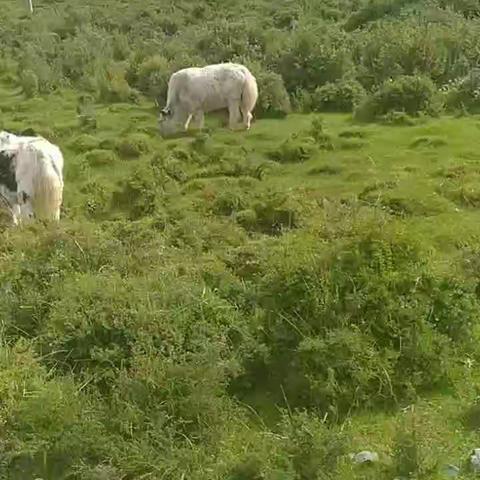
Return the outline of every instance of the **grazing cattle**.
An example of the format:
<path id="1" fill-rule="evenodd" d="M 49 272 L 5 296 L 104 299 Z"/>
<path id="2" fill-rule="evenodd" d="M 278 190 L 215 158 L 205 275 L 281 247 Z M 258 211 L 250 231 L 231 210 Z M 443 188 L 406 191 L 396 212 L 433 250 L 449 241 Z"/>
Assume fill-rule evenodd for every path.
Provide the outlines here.
<path id="1" fill-rule="evenodd" d="M 35 218 L 47 220 L 59 220 L 63 193 L 63 156 L 59 148 L 41 137 L 22 137 L 3 131 L 0 135 L 0 194 L 10 207 L 14 223 L 17 224 L 26 218 Z"/>
<path id="2" fill-rule="evenodd" d="M 171 75 L 168 86 L 167 102 L 160 114 L 159 123 L 161 135 L 169 135 L 183 130 L 187 131 L 191 123 L 202 129 L 205 113 L 227 108 L 229 112 L 229 126 L 232 130 L 239 122 L 241 114 L 244 127 L 249 130 L 253 116 L 251 112 L 254 108 L 258 98 L 258 89 L 256 79 L 244 65 L 229 63 L 222 63 L 199 68 L 197 67 L 185 68 Z"/>

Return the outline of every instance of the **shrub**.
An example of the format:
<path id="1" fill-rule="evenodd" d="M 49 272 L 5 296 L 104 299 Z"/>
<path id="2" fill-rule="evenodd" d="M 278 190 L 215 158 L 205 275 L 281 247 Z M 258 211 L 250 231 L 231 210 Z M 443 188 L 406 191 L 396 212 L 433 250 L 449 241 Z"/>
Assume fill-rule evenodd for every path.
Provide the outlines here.
<path id="1" fill-rule="evenodd" d="M 169 77 L 172 72 L 168 60 L 160 55 L 155 55 L 144 60 L 138 67 L 136 75 L 137 77 L 137 84 L 140 91 L 153 98 L 158 99 L 166 99 L 167 90 Z"/>
<path id="2" fill-rule="evenodd" d="M 149 214 L 153 214 L 156 209 L 158 201 L 158 190 L 157 176 L 151 174 L 153 173 L 145 168 L 138 167 L 128 179 L 124 180 L 119 183 L 119 189 L 113 194 L 112 202 L 115 208 L 124 209 L 128 212 L 129 218 L 133 220 Z"/>
<path id="3" fill-rule="evenodd" d="M 294 254 L 270 265 L 260 284 L 258 304 L 262 309 L 264 345 L 267 350 L 260 358 L 272 378 L 272 385 L 283 384 L 291 406 L 314 406 L 341 416 L 356 407 L 363 408 L 375 404 L 410 398 L 412 391 L 433 388 L 448 384 L 450 377 L 455 370 L 455 351 L 473 351 L 475 342 L 467 332 L 478 319 L 478 301 L 470 287 L 452 278 L 437 276 L 419 245 L 397 233 L 377 235 L 367 231 L 357 233 L 352 240 L 324 255 L 315 255 L 308 249 L 299 258 L 298 243 Z M 443 322 L 450 314 L 455 320 L 451 326 Z M 462 318 L 455 312 L 464 311 Z"/>
<path id="4" fill-rule="evenodd" d="M 313 139 L 307 139 L 299 138 L 295 135 L 293 135 L 286 140 L 277 148 L 271 151 L 269 154 L 272 159 L 280 163 L 301 163 L 307 160 L 313 156 L 317 149 Z"/>
<path id="5" fill-rule="evenodd" d="M 111 68 L 104 71 L 98 72 L 94 80 L 98 101 L 114 103 L 117 102 L 136 102 L 138 99 L 138 94 L 129 85 L 125 77 L 125 72 L 117 68 Z"/>
<path id="6" fill-rule="evenodd" d="M 432 81 L 426 77 L 416 76 L 402 76 L 394 80 L 387 81 L 374 93 L 365 98 L 356 109 L 354 115 L 356 120 L 363 121 L 373 121 L 390 112 L 397 112 L 402 111 L 409 115 L 418 115 L 421 113 L 426 113 L 430 115 L 437 115 L 441 109 L 441 104 L 438 92 Z"/>
<path id="7" fill-rule="evenodd" d="M 348 112 L 352 112 L 355 106 L 358 105 L 365 95 L 365 91 L 361 84 L 357 81 L 352 79 L 343 79 L 332 83 L 330 82 L 316 89 L 312 95 L 311 108 L 315 111 Z"/>
<path id="8" fill-rule="evenodd" d="M 116 145 L 116 149 L 119 155 L 123 158 L 129 159 L 130 158 L 137 158 L 150 150 L 149 140 L 150 140 L 148 136 L 140 133 L 131 134 L 122 139 L 119 140 Z"/>
<path id="9" fill-rule="evenodd" d="M 87 150 L 92 150 L 98 148 L 99 144 L 99 139 L 89 134 L 81 134 L 73 139 L 69 144 L 69 147 L 76 152 L 83 152 Z"/>
<path id="10" fill-rule="evenodd" d="M 334 145 L 332 137 L 329 133 L 325 132 L 323 118 L 319 117 L 315 117 L 311 122 L 311 126 L 307 133 L 314 139 L 316 144 L 320 149 L 325 150 L 334 150 Z"/>
<path id="11" fill-rule="evenodd" d="M 37 95 L 39 91 L 39 83 L 38 78 L 34 72 L 27 70 L 21 73 L 20 80 L 20 84 L 25 95 L 29 98 L 33 97 Z"/>
<path id="12" fill-rule="evenodd" d="M 252 72 L 257 80 L 259 92 L 259 98 L 255 110 L 256 114 L 260 117 L 285 117 L 291 110 L 290 100 L 281 76 L 276 73 L 263 70 L 259 67 L 256 68 L 252 68 Z"/>
<path id="13" fill-rule="evenodd" d="M 475 113 L 479 111 L 480 105 L 480 69 L 472 69 L 468 76 L 450 82 L 442 88 L 444 94 L 447 107 L 450 110 L 465 110 L 471 113 Z"/>
<path id="14" fill-rule="evenodd" d="M 275 52 L 277 58 L 271 59 L 276 71 L 282 75 L 288 92 L 292 94 L 300 88 L 312 92 L 319 86 L 329 82 L 333 82 L 343 77 L 351 68 L 350 41 L 343 32 L 337 29 L 320 28 L 318 29 L 299 29 L 293 33 L 288 43 L 283 46 L 281 53 Z"/>
<path id="15" fill-rule="evenodd" d="M 379 19 L 385 16 L 390 15 L 398 14 L 404 6 L 415 1 L 416 0 L 376 0 L 368 2 L 364 5 L 356 12 L 349 16 L 344 27 L 348 31 L 352 31 L 363 26 L 368 23 Z"/>
<path id="16" fill-rule="evenodd" d="M 94 149 L 96 150 L 92 150 L 86 154 L 86 158 L 90 166 L 98 166 L 111 165 L 116 161 L 116 156 L 114 152 L 110 150 Z"/>

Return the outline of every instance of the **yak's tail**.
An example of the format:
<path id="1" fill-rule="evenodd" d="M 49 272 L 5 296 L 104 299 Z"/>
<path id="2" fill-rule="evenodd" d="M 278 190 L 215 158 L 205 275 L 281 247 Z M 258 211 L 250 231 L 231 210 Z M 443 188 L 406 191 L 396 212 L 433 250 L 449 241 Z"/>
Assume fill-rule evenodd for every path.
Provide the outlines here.
<path id="1" fill-rule="evenodd" d="M 36 174 L 33 180 L 33 193 L 32 204 L 36 218 L 41 219 L 58 221 L 60 218 L 60 210 L 63 198 L 63 183 L 62 174 L 55 165 L 53 160 L 50 156 L 45 154 L 41 151 L 35 149 L 34 154 L 36 155 L 37 165 Z"/>
<path id="2" fill-rule="evenodd" d="M 241 111 L 248 129 L 250 126 L 250 122 L 253 117 L 251 113 L 255 106 L 258 99 L 258 88 L 256 79 L 248 69 L 245 69 L 246 76 L 242 94 L 241 103 Z"/>

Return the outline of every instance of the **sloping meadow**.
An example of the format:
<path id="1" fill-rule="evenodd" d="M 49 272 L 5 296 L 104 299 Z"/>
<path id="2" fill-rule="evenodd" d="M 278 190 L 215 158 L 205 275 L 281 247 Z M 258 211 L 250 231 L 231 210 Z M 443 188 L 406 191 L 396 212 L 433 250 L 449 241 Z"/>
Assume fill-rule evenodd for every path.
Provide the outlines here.
<path id="1" fill-rule="evenodd" d="M 0 127 L 19 133 L 40 134 L 60 145 L 65 154 L 65 200 L 59 225 L 29 225 L 0 231 L 0 479 L 137 480 L 287 480 L 392 478 L 414 474 L 419 478 L 433 478 L 443 462 L 456 462 L 477 444 L 479 417 L 476 368 L 479 352 L 479 155 L 475 148 L 478 134 L 476 76 L 461 81 L 478 57 L 477 10 L 465 2 L 357 2 L 332 0 L 323 2 L 226 2 L 109 2 L 105 4 L 35 1 L 36 15 L 31 19 L 10 2 L 2 3 L 2 68 L 0 74 Z M 154 100 L 163 101 L 169 74 L 178 67 L 227 60 L 245 61 L 259 79 L 261 95 L 252 131 L 231 133 L 222 128 L 222 118 L 208 118 L 206 131 L 167 140 L 159 138 Z M 364 468 L 353 465 L 347 454 L 368 448 L 380 452 L 380 464 Z M 458 118 L 436 118 L 447 106 Z"/>

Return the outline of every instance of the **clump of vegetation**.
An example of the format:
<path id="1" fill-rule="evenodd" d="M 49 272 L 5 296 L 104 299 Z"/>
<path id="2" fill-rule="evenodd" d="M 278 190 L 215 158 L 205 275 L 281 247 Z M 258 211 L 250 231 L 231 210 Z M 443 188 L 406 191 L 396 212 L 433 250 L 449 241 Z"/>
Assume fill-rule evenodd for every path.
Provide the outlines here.
<path id="1" fill-rule="evenodd" d="M 28 70 L 23 72 L 20 78 L 20 83 L 24 93 L 28 99 L 38 94 L 39 88 L 38 79 L 34 72 Z"/>
<path id="2" fill-rule="evenodd" d="M 366 94 L 362 85 L 357 81 L 353 79 L 342 79 L 335 82 L 327 83 L 314 91 L 311 101 L 311 107 L 313 111 L 336 112 L 352 112 L 357 105 L 362 101 Z"/>
<path id="3" fill-rule="evenodd" d="M 282 77 L 276 73 L 265 71 L 259 68 L 253 68 L 252 73 L 256 76 L 258 87 L 260 94 L 256 108 L 257 115 L 264 117 L 285 117 L 291 110 L 290 98 L 285 88 Z"/>
<path id="4" fill-rule="evenodd" d="M 116 149 L 119 155 L 123 158 L 129 159 L 130 158 L 137 158 L 143 154 L 148 152 L 150 147 L 149 144 L 149 138 L 147 135 L 139 133 L 127 135 L 125 138 L 120 138 L 116 145 Z"/>
<path id="5" fill-rule="evenodd" d="M 434 475 L 437 461 L 459 464 L 473 446 L 472 431 L 478 430 L 478 373 L 480 324 L 478 215 L 480 188 L 477 120 L 470 115 L 477 110 L 478 6 L 469 1 L 345 0 L 262 2 L 175 1 L 41 2 L 27 19 L 21 2 L 3 2 L 1 11 L 0 128 L 24 135 L 44 135 L 63 149 L 65 187 L 61 222 L 49 226 L 33 221 L 17 228 L 0 225 L 0 478 L 261 480 L 368 479 Z M 205 131 L 163 140 L 157 133 L 158 107 L 165 104 L 169 76 L 177 69 L 228 61 L 244 63 L 256 76 L 260 94 L 250 132 L 230 132 L 207 114 Z M 355 465 L 348 454 L 367 449 L 380 453 L 376 465 Z M 418 414 L 415 422 L 402 420 L 411 403 Z M 443 104 L 457 116 L 436 118 Z M 363 127 L 352 123 L 353 119 L 379 122 Z"/>
<path id="6" fill-rule="evenodd" d="M 86 159 L 91 167 L 106 165 L 113 165 L 117 158 L 114 152 L 110 150 L 96 149 L 89 151 L 86 155 Z"/>
<path id="7" fill-rule="evenodd" d="M 276 149 L 270 152 L 270 157 L 274 160 L 280 163 L 301 163 L 312 157 L 318 149 L 313 139 L 297 137 L 297 135 L 293 135 L 286 140 Z"/>
<path id="8" fill-rule="evenodd" d="M 355 111 L 355 119 L 362 121 L 372 121 L 391 112 L 398 112 L 400 111 L 413 116 L 422 113 L 426 113 L 432 115 L 437 115 L 441 109 L 441 105 L 438 92 L 436 87 L 432 81 L 426 77 L 414 76 L 402 76 L 397 79 L 387 81 L 374 93 L 366 98 L 360 103 Z"/>
<path id="9" fill-rule="evenodd" d="M 466 77 L 450 81 L 450 82 L 442 88 L 445 95 L 447 107 L 451 110 L 464 110 L 468 112 L 475 113 L 477 112 L 480 105 L 480 71 L 477 69 L 473 69 Z"/>

